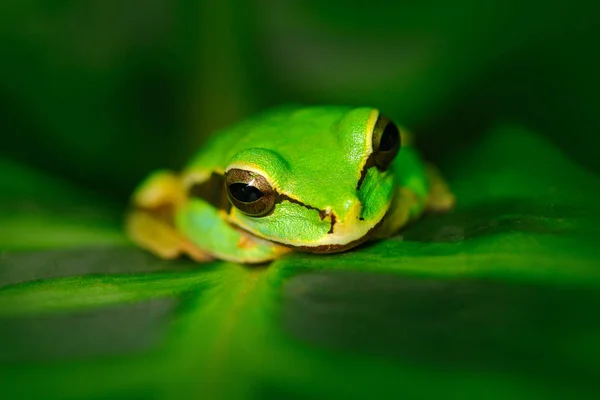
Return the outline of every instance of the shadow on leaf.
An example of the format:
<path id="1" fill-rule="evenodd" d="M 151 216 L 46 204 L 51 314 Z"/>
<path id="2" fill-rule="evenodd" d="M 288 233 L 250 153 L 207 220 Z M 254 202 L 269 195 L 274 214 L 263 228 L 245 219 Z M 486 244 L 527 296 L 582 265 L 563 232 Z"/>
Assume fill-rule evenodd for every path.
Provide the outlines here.
<path id="1" fill-rule="evenodd" d="M 409 227 L 401 234 L 405 241 L 428 242 L 455 242 L 472 239 L 479 236 L 513 232 L 528 232 L 540 234 L 555 234 L 568 231 L 587 213 L 583 210 L 570 206 L 539 203 L 521 199 L 506 199 L 480 203 L 469 207 L 461 208 L 447 214 L 426 216 Z"/>

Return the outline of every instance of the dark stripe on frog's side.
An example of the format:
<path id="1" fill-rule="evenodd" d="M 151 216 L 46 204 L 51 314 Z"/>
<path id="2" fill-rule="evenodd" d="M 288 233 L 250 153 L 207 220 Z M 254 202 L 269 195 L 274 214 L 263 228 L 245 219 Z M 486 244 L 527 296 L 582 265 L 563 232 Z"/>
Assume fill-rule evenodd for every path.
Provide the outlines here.
<path id="1" fill-rule="evenodd" d="M 216 208 L 224 211 L 230 213 L 232 206 L 229 200 L 225 183 L 225 179 L 224 175 L 213 172 L 208 180 L 193 184 L 188 191 L 188 196 L 202 199 Z M 329 215 L 331 216 L 331 226 L 328 232 L 329 234 L 333 233 L 336 218 L 334 214 L 329 214 L 324 210 L 307 205 L 286 195 L 275 191 L 275 205 L 284 201 L 288 201 L 308 209 L 318 211 L 320 219 L 323 220 Z M 275 208 L 274 206 L 271 211 L 264 216 L 270 215 Z"/>
<path id="2" fill-rule="evenodd" d="M 315 210 L 319 212 L 319 217 L 322 221 L 323 220 L 329 215 L 326 211 L 318 208 L 307 205 L 299 201 L 289 197 L 286 195 L 276 192 L 276 197 L 275 204 L 279 204 L 283 201 L 288 201 L 295 204 L 299 205 L 303 207 L 311 210 Z"/>
<path id="3" fill-rule="evenodd" d="M 369 169 L 372 167 L 376 166 L 375 161 L 375 154 L 371 153 L 367 159 L 361 171 L 361 174 L 359 179 L 357 183 L 356 189 L 357 193 L 359 191 Z"/>
<path id="4" fill-rule="evenodd" d="M 276 197 L 275 204 L 278 204 L 285 200 L 311 210 L 315 210 L 319 212 L 319 219 L 324 220 L 327 216 L 331 216 L 330 221 L 331 226 L 327 234 L 333 234 L 334 228 L 336 222 L 336 218 L 334 213 L 328 213 L 324 210 L 307 205 L 297 200 L 291 198 L 286 195 L 276 192 Z"/>
<path id="5" fill-rule="evenodd" d="M 192 184 L 188 190 L 188 197 L 200 198 L 210 204 L 217 209 L 223 210 L 227 212 L 231 209 L 231 204 L 229 201 L 225 184 L 225 179 L 224 175 L 213 172 L 208 180 Z"/>
<path id="6" fill-rule="evenodd" d="M 329 232 L 328 230 L 328 234 L 332 234 L 334 232 L 334 228 L 336 221 L 336 217 L 334 213 L 333 213 L 329 215 L 331 215 L 331 226 Z"/>
<path id="7" fill-rule="evenodd" d="M 272 214 L 277 205 L 285 201 L 295 204 L 310 210 L 314 210 L 318 211 L 320 220 L 324 220 L 328 216 L 330 216 L 330 228 L 328 234 L 333 233 L 336 220 L 336 216 L 332 213 L 327 213 L 326 211 L 303 203 L 284 194 L 275 191 L 275 201 L 274 206 L 271 211 L 263 216 L 261 217 L 267 216 Z M 261 218 L 260 216 L 256 218 Z"/>

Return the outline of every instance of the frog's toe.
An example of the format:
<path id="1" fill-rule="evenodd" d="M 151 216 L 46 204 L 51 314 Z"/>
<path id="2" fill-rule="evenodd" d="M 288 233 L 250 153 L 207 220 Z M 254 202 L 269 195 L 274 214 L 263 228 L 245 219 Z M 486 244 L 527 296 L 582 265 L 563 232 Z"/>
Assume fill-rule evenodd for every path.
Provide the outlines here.
<path id="1" fill-rule="evenodd" d="M 133 204 L 137 207 L 147 209 L 154 209 L 166 206 L 175 206 L 185 199 L 185 193 L 180 178 L 175 174 L 169 171 L 159 170 L 151 174 L 136 190 L 133 196 Z"/>
<path id="2" fill-rule="evenodd" d="M 429 192 L 426 207 L 427 211 L 432 212 L 446 212 L 454 208 L 456 201 L 454 194 L 451 191 L 449 187 L 437 169 L 437 168 L 430 164 L 427 167 L 427 173 L 429 184 Z"/>

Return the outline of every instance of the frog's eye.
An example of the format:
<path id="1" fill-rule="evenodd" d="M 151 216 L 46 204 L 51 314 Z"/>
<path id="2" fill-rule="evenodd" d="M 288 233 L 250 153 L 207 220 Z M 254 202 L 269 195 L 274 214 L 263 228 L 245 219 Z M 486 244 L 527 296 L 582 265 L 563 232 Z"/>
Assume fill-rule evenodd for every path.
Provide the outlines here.
<path id="1" fill-rule="evenodd" d="M 375 126 L 372 137 L 372 147 L 376 165 L 382 170 L 385 170 L 391 163 L 397 154 L 401 146 L 401 137 L 398 127 L 386 117 L 380 116 Z"/>
<path id="2" fill-rule="evenodd" d="M 231 203 L 243 213 L 250 216 L 257 217 L 266 215 L 272 210 L 275 202 L 275 192 L 264 177 L 256 173 L 240 169 L 232 169 L 226 172 L 226 183 L 228 196 Z"/>

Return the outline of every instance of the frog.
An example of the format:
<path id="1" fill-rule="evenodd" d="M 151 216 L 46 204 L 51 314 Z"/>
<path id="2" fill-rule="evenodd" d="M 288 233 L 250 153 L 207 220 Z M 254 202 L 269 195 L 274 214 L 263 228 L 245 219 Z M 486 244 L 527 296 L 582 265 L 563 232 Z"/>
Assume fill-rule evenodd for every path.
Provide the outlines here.
<path id="1" fill-rule="evenodd" d="M 446 181 L 432 163 L 425 161 L 414 144 L 414 134 L 373 107 L 320 105 L 273 107 L 209 136 L 202 147 L 180 171 L 158 169 L 148 175 L 133 192 L 125 220 L 125 232 L 134 244 L 163 259 L 172 259 L 183 256 L 199 262 L 221 260 L 244 264 L 268 263 L 292 252 L 327 254 L 349 251 L 364 243 L 392 237 L 425 214 L 448 212 L 454 208 L 456 200 Z"/>

